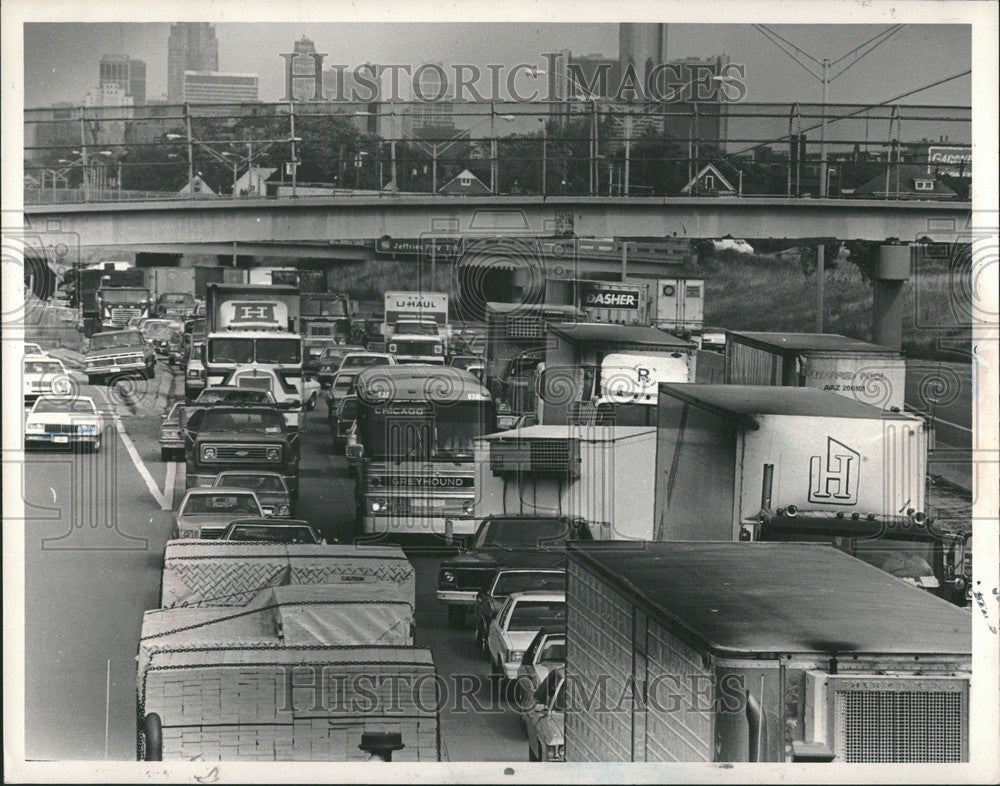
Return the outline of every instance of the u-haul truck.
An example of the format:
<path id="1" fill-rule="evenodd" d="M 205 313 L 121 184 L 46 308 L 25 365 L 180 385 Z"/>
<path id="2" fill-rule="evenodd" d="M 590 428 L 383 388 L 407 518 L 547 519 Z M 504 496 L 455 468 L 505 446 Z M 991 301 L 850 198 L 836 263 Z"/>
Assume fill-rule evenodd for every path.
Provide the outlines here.
<path id="1" fill-rule="evenodd" d="M 387 341 L 387 350 L 394 355 L 399 363 L 411 363 L 443 365 L 450 336 L 450 327 L 448 323 L 448 294 L 432 292 L 386 292 L 384 298 L 384 319 L 382 331 Z"/>

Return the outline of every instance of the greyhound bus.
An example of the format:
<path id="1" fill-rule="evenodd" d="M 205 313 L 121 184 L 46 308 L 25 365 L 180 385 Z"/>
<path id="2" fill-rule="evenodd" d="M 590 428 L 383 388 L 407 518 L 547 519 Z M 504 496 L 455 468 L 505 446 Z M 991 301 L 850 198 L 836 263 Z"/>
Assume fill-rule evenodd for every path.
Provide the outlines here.
<path id="1" fill-rule="evenodd" d="M 496 419 L 492 397 L 474 374 L 459 368 L 402 365 L 365 368 L 354 383 L 357 401 L 357 442 L 348 448 L 358 467 L 355 489 L 359 534 L 400 536 L 423 535 L 464 538 L 473 535 L 477 524 L 473 517 L 475 499 L 474 442 L 479 436 L 495 431 Z"/>

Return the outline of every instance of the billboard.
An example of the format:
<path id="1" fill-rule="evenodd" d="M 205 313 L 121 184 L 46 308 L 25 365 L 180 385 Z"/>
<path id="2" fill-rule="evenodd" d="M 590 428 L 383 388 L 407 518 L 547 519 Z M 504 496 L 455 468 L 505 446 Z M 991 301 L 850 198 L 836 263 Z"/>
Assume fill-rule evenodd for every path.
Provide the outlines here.
<path id="1" fill-rule="evenodd" d="M 959 177 L 972 177 L 972 151 L 970 146 L 930 146 L 928 150 L 928 174 L 934 173 Z"/>

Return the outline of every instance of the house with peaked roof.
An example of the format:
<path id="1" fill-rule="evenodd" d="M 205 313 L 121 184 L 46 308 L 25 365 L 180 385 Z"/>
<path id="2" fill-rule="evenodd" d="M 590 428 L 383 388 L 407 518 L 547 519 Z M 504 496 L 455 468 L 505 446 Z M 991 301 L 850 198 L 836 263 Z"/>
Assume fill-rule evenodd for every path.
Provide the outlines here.
<path id="1" fill-rule="evenodd" d="M 267 196 L 267 182 L 279 169 L 270 167 L 251 166 L 234 184 L 234 193 L 243 196 Z"/>
<path id="2" fill-rule="evenodd" d="M 200 175 L 195 176 L 177 192 L 180 194 L 196 194 L 210 196 L 216 196 L 216 194 Z"/>
<path id="3" fill-rule="evenodd" d="M 923 164 L 911 164 L 899 163 L 892 164 L 880 174 L 864 183 L 854 190 L 853 196 L 871 198 L 953 200 L 958 197 L 957 192 L 936 178 L 935 174 L 927 172 L 927 166 Z"/>
<path id="4" fill-rule="evenodd" d="M 681 193 L 696 196 L 737 196 L 737 190 L 721 173 L 713 164 L 708 163 L 681 189 Z"/>
<path id="5" fill-rule="evenodd" d="M 470 170 L 465 169 L 439 189 L 437 193 L 452 194 L 477 195 L 487 195 L 492 194 L 492 190 L 485 184 L 474 174 Z"/>

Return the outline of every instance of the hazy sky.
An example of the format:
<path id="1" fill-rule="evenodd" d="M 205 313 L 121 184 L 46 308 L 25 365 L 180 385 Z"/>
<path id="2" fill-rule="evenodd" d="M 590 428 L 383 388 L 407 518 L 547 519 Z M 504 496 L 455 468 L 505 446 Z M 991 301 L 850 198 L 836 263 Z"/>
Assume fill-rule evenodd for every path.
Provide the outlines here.
<path id="1" fill-rule="evenodd" d="M 533 63 L 544 66 L 543 53 L 567 48 L 576 54 L 600 53 L 617 56 L 618 30 L 615 24 L 339 24 L 216 23 L 220 71 L 255 73 L 260 77 L 260 100 L 279 101 L 284 91 L 283 61 L 278 53 L 291 51 L 293 42 L 304 34 L 313 39 L 319 52 L 329 53 L 325 64 L 459 62 L 479 65 Z M 147 98 L 166 97 L 168 23 L 83 24 L 32 23 L 25 26 L 25 107 L 44 106 L 61 101 L 81 103 L 86 91 L 96 87 L 101 54 L 127 54 L 147 61 Z M 909 25 L 831 84 L 830 101 L 839 103 L 878 102 L 970 68 L 970 27 L 962 25 Z M 817 101 L 821 84 L 749 25 L 672 25 L 668 28 L 668 58 L 724 53 L 747 66 L 748 101 Z M 834 60 L 886 28 L 872 25 L 787 25 L 774 29 L 814 57 Z M 907 98 L 906 103 L 970 105 L 971 101 L 969 76 Z"/>

